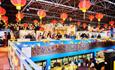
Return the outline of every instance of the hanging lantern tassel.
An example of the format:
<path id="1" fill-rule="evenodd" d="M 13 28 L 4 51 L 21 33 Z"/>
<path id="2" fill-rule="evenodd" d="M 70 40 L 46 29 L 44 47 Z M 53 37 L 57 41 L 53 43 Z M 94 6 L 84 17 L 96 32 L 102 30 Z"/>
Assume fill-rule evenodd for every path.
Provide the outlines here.
<path id="1" fill-rule="evenodd" d="M 85 19 L 85 13 L 84 11 L 84 15 L 83 19 Z"/>
<path id="2" fill-rule="evenodd" d="M 40 24 L 42 24 L 42 17 L 40 17 Z"/>
<path id="3" fill-rule="evenodd" d="M 40 21 L 40 25 L 42 22 L 42 18 L 43 17 L 39 16 Z"/>
<path id="4" fill-rule="evenodd" d="M 101 19 L 98 19 L 98 24 L 100 24 Z"/>

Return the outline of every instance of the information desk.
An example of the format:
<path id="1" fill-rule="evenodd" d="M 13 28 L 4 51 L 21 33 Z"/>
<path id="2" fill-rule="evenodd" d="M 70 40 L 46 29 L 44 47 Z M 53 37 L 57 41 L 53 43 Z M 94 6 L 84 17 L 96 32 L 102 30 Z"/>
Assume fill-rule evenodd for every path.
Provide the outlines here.
<path id="1" fill-rule="evenodd" d="M 29 68 L 24 68 L 26 69 L 30 68 L 31 70 L 31 68 L 38 69 L 38 68 L 42 70 L 51 70 L 52 64 L 50 63 L 55 62 L 55 60 L 59 61 L 63 62 L 62 63 L 66 61 L 70 61 L 81 55 L 86 56 L 84 55 L 88 55 L 89 58 L 95 58 L 96 56 L 96 52 L 103 50 L 114 48 L 115 48 L 115 41 L 98 40 L 88 39 L 90 40 L 61 40 L 47 41 L 31 42 L 9 42 L 9 46 L 15 49 L 13 49 L 15 54 L 18 55 L 19 60 L 21 60 L 20 63 L 23 64 L 19 66 L 22 68 L 25 67 L 26 66 Z M 9 56 L 10 58 L 11 60 L 11 50 Z M 25 62 L 25 65 L 24 63 L 22 62 Z M 28 65 L 28 66 L 26 65 L 27 63 Z M 59 59 L 61 60 L 56 60 Z M 29 65 L 30 67 L 28 67 Z M 23 65 L 24 64 L 24 66 Z"/>

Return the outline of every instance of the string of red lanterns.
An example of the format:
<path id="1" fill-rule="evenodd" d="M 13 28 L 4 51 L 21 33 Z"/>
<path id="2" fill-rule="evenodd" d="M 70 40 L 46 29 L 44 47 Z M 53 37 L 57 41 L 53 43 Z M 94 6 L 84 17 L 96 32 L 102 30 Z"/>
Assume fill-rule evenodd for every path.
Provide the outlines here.
<path id="1" fill-rule="evenodd" d="M 21 10 L 21 6 L 22 7 L 26 5 L 26 0 L 10 0 L 13 5 L 16 6 L 17 11 L 18 9 L 18 13 L 16 15 L 16 21 L 18 22 L 22 20 L 24 16 L 24 15 L 20 13 L 22 12 L 19 12 Z"/>

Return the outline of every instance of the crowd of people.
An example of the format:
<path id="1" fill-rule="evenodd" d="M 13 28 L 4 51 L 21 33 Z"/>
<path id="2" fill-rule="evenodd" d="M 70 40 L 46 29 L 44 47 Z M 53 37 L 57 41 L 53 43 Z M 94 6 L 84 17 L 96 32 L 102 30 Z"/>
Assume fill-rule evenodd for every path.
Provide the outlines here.
<path id="1" fill-rule="evenodd" d="M 90 54 L 89 54 L 78 55 L 74 56 L 61 58 L 57 59 L 59 58 L 56 59 L 52 59 L 51 64 L 51 69 L 49 70 L 105 70 L 105 68 L 109 67 L 107 66 L 107 62 L 105 61 L 98 63 L 96 63 L 96 60 L 91 57 L 93 57 L 90 52 Z M 39 61 L 37 64 L 40 66 L 42 66 L 42 70 L 45 70 L 46 66 L 46 64 L 41 63 L 43 64 L 39 64 Z"/>
<path id="2" fill-rule="evenodd" d="M 105 62 L 102 62 L 98 64 L 94 62 L 94 59 L 90 58 L 91 59 L 83 58 L 78 58 L 80 59 L 76 59 L 71 61 L 67 63 L 66 62 L 63 64 L 59 63 L 61 62 L 56 62 L 52 65 L 55 66 L 50 69 L 52 70 L 105 70 L 105 66 L 107 66 Z"/>
<path id="3" fill-rule="evenodd" d="M 54 39 L 59 40 L 63 38 L 68 39 L 75 39 L 79 36 L 82 38 L 100 38 L 102 37 L 101 34 L 95 35 L 91 35 L 90 37 L 90 35 L 86 33 L 82 33 L 78 35 L 75 34 L 77 33 L 74 33 L 76 32 L 83 31 L 95 32 L 100 33 L 104 31 L 112 30 L 110 31 L 113 32 L 113 30 L 114 26 L 112 26 L 108 25 L 106 28 L 102 25 L 96 25 L 98 26 L 93 25 L 92 27 L 92 25 L 88 25 L 88 23 L 85 27 L 81 24 L 82 25 L 74 24 L 64 24 L 62 25 L 61 23 L 55 24 L 37 24 L 39 23 L 33 24 L 35 23 L 31 24 L 27 24 L 27 23 L 22 24 L 16 23 L 18 24 L 9 24 L 7 28 L 8 29 L 9 29 L 13 32 L 16 39 L 19 38 L 19 30 L 35 30 L 35 32 L 37 31 L 41 31 L 44 33 L 39 34 L 37 37 L 32 34 L 31 33 L 25 36 L 25 38 L 31 38 L 29 39 L 34 40 L 38 39 L 36 40 L 47 39 Z M 58 26 L 62 26 L 59 28 L 65 28 L 63 27 L 70 26 L 75 27 L 75 28 L 75 32 L 71 32 L 73 31 L 71 31 L 70 33 L 65 32 L 65 33 L 60 32 L 56 32 L 55 30 Z M 113 38 L 113 34 L 112 32 L 111 35 Z M 48 25 L 48 28 L 45 26 Z M 47 31 L 50 30 L 52 31 Z"/>
<path id="4" fill-rule="evenodd" d="M 88 35 L 91 33 L 81 33 L 77 35 L 71 32 L 72 33 L 66 34 L 57 33 L 53 32 L 55 33 L 47 32 L 43 31 L 45 32 L 38 34 L 40 35 L 34 36 L 34 35 L 30 33 L 24 36 L 26 37 L 23 38 L 28 38 L 33 41 L 38 40 L 38 41 L 44 39 L 53 39 L 57 40 L 64 39 L 76 39 L 77 37 L 77 40 L 79 36 L 80 39 L 87 38 L 85 39 L 92 38 L 101 38 L 101 34 L 96 34 Z"/>

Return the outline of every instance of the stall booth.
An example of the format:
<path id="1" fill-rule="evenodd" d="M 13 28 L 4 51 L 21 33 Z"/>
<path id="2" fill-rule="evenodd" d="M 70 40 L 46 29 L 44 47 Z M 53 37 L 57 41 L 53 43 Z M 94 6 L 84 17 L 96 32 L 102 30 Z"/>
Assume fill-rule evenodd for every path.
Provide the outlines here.
<path id="1" fill-rule="evenodd" d="M 108 42 L 101 40 L 94 39 L 90 39 L 86 40 L 54 40 L 50 41 L 46 40 L 39 41 L 17 42 L 14 41 L 14 42 L 9 41 L 9 55 L 10 63 L 13 69 L 17 68 L 19 70 L 33 70 L 31 69 L 38 70 L 55 70 L 56 67 L 60 67 L 60 69 L 65 66 L 66 69 L 69 66 L 65 64 L 69 64 L 68 63 L 76 60 L 80 60 L 81 64 L 82 62 L 81 58 L 85 58 L 91 60 L 89 59 L 94 59 L 96 63 L 96 55 L 98 51 L 100 51 L 112 48 L 114 49 L 115 47 L 115 41 L 113 41 L 112 40 L 111 45 L 106 44 Z M 78 66 L 82 65 L 80 64 L 80 62 Z"/>

